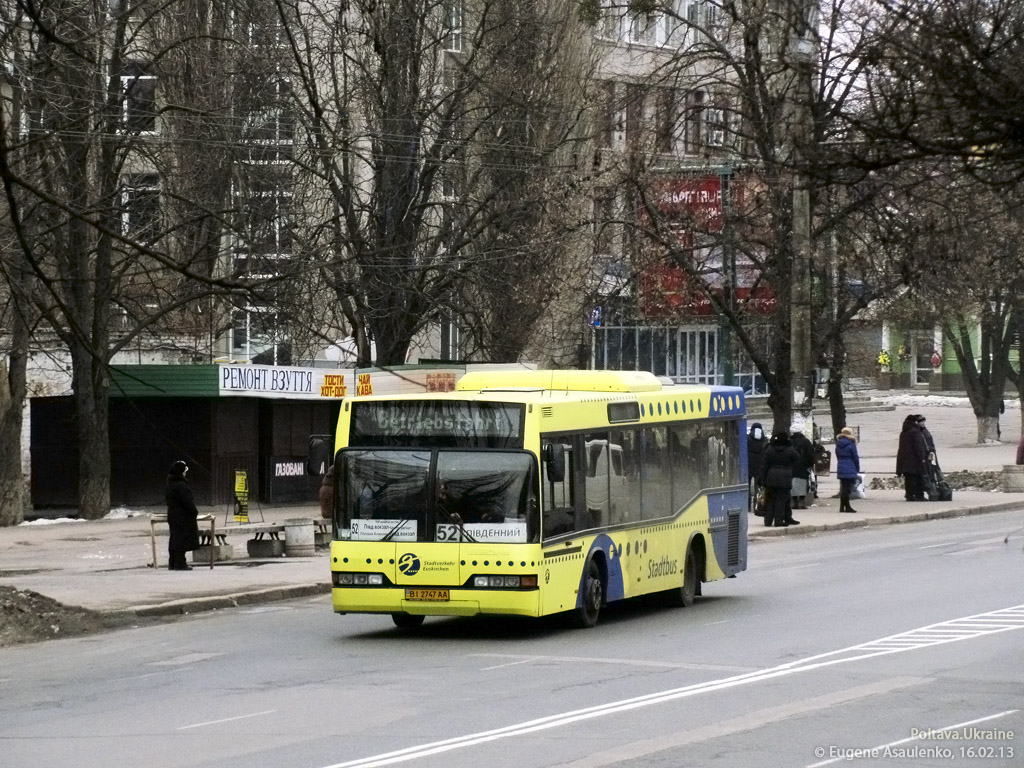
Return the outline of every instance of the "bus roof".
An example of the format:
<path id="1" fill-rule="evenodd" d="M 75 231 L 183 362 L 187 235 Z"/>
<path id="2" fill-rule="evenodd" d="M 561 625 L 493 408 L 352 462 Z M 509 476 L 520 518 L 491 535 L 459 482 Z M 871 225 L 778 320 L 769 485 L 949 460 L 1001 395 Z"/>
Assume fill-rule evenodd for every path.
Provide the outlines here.
<path id="1" fill-rule="evenodd" d="M 660 380 L 651 373 L 639 371 L 564 370 L 523 370 L 519 371 L 480 371 L 467 373 L 457 381 L 456 391 L 467 392 L 500 391 L 534 391 L 538 390 L 576 392 L 605 392 L 628 393 L 653 392 L 662 390 L 663 386 Z"/>

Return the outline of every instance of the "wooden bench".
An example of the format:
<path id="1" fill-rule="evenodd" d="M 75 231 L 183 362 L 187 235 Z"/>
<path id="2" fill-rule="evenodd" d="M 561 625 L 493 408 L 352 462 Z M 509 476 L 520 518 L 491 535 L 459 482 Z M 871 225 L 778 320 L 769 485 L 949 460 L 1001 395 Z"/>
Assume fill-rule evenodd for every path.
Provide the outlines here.
<path id="1" fill-rule="evenodd" d="M 262 540 L 265 536 L 272 540 L 279 540 L 285 529 L 284 525 L 278 525 L 267 523 L 249 524 L 227 525 L 216 530 L 200 531 L 200 544 L 207 547 L 215 540 L 218 546 L 227 545 L 227 536 L 233 534 L 246 534 L 257 540 Z"/>
<path id="2" fill-rule="evenodd" d="M 282 535 L 285 531 L 285 525 L 266 523 L 241 523 L 243 524 L 227 525 L 217 529 L 212 536 L 200 536 L 201 546 L 210 547 L 217 559 L 231 559 L 232 553 L 227 540 L 228 535 L 240 534 L 247 537 L 246 556 L 261 558 L 282 556 L 285 552 L 285 543 Z"/>
<path id="3" fill-rule="evenodd" d="M 154 515 L 150 517 L 150 527 L 152 558 L 151 568 L 157 569 L 158 563 L 156 544 L 156 524 L 160 523 L 167 524 L 167 515 Z M 212 540 L 216 536 L 216 518 L 211 513 L 197 516 L 197 523 L 209 523 L 208 531 L 200 531 L 200 542 L 204 534 Z M 209 563 L 209 566 L 212 570 L 214 561 L 214 554 L 211 547 Z"/>

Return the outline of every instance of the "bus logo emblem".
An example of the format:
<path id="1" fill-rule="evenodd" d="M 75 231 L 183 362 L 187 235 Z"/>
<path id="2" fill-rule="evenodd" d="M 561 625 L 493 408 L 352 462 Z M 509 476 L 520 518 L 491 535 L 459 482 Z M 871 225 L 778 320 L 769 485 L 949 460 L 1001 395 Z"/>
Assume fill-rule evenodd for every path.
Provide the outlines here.
<path id="1" fill-rule="evenodd" d="M 406 553 L 400 556 L 398 563 L 399 570 L 406 576 L 412 576 L 419 572 L 420 566 L 420 562 L 417 556 L 412 553 Z"/>

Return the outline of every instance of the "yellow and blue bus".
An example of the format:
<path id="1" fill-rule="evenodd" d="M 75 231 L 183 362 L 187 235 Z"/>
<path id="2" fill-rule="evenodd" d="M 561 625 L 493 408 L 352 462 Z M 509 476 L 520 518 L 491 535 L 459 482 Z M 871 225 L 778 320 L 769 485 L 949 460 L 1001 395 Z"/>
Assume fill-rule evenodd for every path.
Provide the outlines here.
<path id="1" fill-rule="evenodd" d="M 330 550 L 333 608 L 338 613 L 389 613 L 398 627 L 416 627 L 428 616 L 492 614 L 538 616 L 567 612 L 578 626 L 593 627 L 606 604 L 659 591 L 677 605 L 691 605 L 704 583 L 732 576 L 746 568 L 747 503 L 744 395 L 738 387 L 667 385 L 651 374 L 638 371 L 478 371 L 462 376 L 453 392 L 343 399 L 335 439 L 334 535 Z"/>

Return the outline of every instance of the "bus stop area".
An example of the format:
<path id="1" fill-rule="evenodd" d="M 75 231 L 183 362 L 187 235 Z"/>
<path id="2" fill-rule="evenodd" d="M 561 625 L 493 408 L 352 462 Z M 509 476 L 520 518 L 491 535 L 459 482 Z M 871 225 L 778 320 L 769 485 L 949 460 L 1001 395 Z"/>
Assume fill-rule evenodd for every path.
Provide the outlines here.
<path id="1" fill-rule="evenodd" d="M 78 606 L 108 614 L 140 617 L 182 614 L 328 593 L 330 589 L 329 554 L 323 546 L 275 557 L 250 557 L 245 545 L 255 523 L 282 528 L 295 519 L 317 520 L 319 511 L 313 500 L 305 504 L 262 506 L 244 533 L 222 507 L 204 507 L 199 511 L 216 517 L 216 529 L 234 546 L 235 556 L 209 566 L 200 553 L 191 572 L 167 570 L 166 526 L 159 526 L 153 545 L 151 516 L 164 514 L 164 508 L 118 509 L 102 521 L 38 520 L 0 530 L 0 585 L 36 592 L 70 606 Z M 975 425 L 971 408 L 934 399 L 937 405 L 922 405 L 918 400 L 850 414 L 851 424 L 860 427 L 862 467 L 869 483 L 873 477 L 893 478 L 898 432 L 906 413 L 924 413 L 936 441 L 940 462 L 946 473 L 962 470 L 995 473 L 1014 461 L 1020 414 L 1016 407 L 1007 407 L 1003 425 L 1003 443 L 982 445 L 973 444 Z M 807 536 L 807 547 L 814 547 L 814 538 L 830 531 L 897 523 L 927 523 L 928 518 L 963 517 L 967 526 L 970 515 L 1024 508 L 1024 494 L 982 490 L 955 490 L 952 501 L 906 503 L 901 489 L 867 490 L 867 497 L 853 502 L 858 514 L 838 513 L 838 481 L 833 474 L 819 477 L 819 496 L 810 508 L 794 512 L 801 525 L 787 528 L 765 528 L 758 517 L 748 515 L 750 537 Z M 749 571 L 757 570 L 756 547 L 751 551 Z M 153 567 L 155 545 L 158 565 Z"/>

